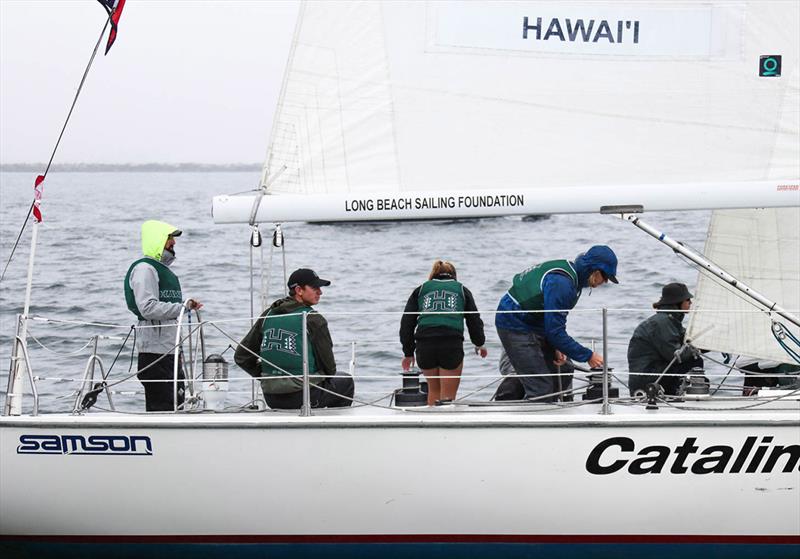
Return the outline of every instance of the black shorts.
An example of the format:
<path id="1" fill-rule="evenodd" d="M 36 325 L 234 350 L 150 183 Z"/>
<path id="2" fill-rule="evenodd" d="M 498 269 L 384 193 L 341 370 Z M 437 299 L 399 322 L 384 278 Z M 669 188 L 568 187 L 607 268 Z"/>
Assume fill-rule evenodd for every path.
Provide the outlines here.
<path id="1" fill-rule="evenodd" d="M 464 358 L 463 341 L 460 337 L 431 337 L 416 340 L 416 362 L 418 367 L 422 369 L 429 369 L 440 368 L 448 370 L 453 370 L 458 368 L 462 363 Z"/>

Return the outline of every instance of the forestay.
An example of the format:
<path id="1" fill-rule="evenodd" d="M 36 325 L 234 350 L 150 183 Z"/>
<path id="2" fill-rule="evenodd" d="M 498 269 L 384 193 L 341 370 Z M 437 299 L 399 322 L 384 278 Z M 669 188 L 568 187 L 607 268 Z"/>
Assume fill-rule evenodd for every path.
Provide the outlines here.
<path id="1" fill-rule="evenodd" d="M 473 2 L 309 2 L 301 8 L 261 181 L 270 194 L 314 196 L 305 198 L 270 196 L 261 203 L 256 221 L 391 219 L 561 212 L 596 212 L 603 206 L 638 205 L 648 210 L 799 205 L 797 155 L 800 148 L 798 121 L 800 6 L 797 2 Z M 248 222 L 253 197 L 216 197 L 213 210 L 217 222 Z"/>

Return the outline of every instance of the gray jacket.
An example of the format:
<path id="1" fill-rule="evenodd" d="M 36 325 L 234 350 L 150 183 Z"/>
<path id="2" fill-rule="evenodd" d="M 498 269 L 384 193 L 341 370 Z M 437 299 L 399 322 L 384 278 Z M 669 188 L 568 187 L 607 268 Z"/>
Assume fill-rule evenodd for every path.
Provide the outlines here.
<path id="1" fill-rule="evenodd" d="M 136 333 L 137 350 L 141 353 L 150 353 L 161 354 L 174 352 L 175 346 L 177 318 L 184 304 L 178 303 L 168 303 L 159 301 L 159 289 L 158 274 L 155 268 L 145 262 L 141 262 L 132 269 L 129 280 L 129 285 L 133 291 L 137 307 L 146 320 L 138 321 Z M 162 264 L 170 265 L 172 259 L 166 259 L 162 258 Z"/>

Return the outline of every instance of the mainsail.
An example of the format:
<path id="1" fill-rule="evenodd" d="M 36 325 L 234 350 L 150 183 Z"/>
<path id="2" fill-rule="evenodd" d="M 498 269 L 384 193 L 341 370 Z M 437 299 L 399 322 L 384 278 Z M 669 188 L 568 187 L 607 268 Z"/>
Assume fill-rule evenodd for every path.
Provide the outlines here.
<path id="1" fill-rule="evenodd" d="M 799 146 L 796 114 L 800 75 L 798 70 L 800 5 L 796 2 L 308 2 L 301 7 L 261 182 L 271 196 L 261 204 L 256 221 L 390 219 L 555 212 L 597 212 L 604 206 L 640 206 L 645 210 L 799 205 L 797 158 Z M 253 197 L 217 197 L 213 210 L 217 222 L 248 222 Z"/>
<path id="2" fill-rule="evenodd" d="M 766 297 L 777 302 L 796 316 L 800 315 L 800 207 L 800 192 L 795 184 L 787 183 L 776 187 L 792 194 L 795 208 L 734 210 L 715 210 L 712 215 L 703 255 L 735 277 Z M 692 315 L 687 335 L 700 347 L 771 361 L 795 363 L 770 333 L 775 319 L 796 338 L 800 338 L 800 327 L 774 314 L 765 313 L 765 309 L 709 275 L 700 274 L 694 307 L 700 311 Z M 786 132 L 775 136 L 773 143 L 762 146 L 774 150 L 764 169 L 765 175 L 774 179 L 800 175 L 800 76 L 796 59 L 791 70 L 783 68 L 781 78 L 789 78 L 775 118 L 776 128 Z M 785 27 L 797 34 L 798 18 L 796 13 Z M 796 351 L 796 346 L 789 340 L 784 340 Z M 769 64 L 768 59 L 761 59 L 762 65 Z M 795 43 L 800 42 L 796 35 Z"/>

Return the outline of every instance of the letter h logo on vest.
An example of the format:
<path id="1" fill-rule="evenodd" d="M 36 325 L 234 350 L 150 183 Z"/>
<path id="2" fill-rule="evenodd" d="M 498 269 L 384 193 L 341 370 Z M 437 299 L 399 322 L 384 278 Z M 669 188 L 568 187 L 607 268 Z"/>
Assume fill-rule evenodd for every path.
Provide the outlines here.
<path id="1" fill-rule="evenodd" d="M 262 343 L 262 348 L 267 351 L 274 350 L 298 356 L 297 345 L 297 334 L 283 329 L 274 328 L 266 329 L 266 334 Z"/>
<path id="2" fill-rule="evenodd" d="M 423 311 L 450 311 L 456 309 L 456 299 L 455 295 L 444 290 L 437 290 L 425 295 L 423 302 Z"/>

